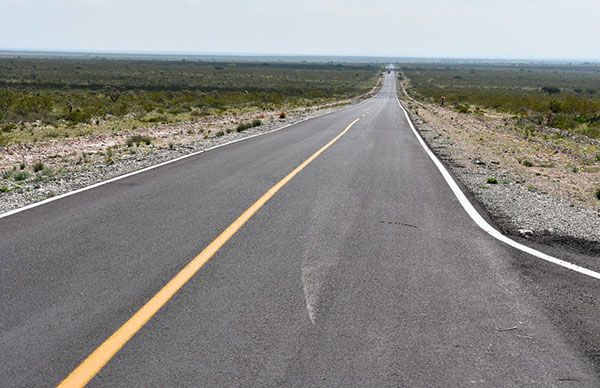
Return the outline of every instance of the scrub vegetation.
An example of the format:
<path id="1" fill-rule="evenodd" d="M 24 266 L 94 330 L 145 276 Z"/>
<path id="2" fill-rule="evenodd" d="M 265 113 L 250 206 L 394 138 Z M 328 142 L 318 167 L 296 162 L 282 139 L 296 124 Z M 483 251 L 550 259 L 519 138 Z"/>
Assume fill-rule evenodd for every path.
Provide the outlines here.
<path id="1" fill-rule="evenodd" d="M 253 111 L 281 110 L 283 116 L 285 111 L 296 107 L 322 104 L 359 95 L 370 90 L 377 79 L 379 67 L 372 65 L 281 63 L 259 63 L 253 62 L 227 63 L 175 60 L 77 59 L 45 58 L 0 58 L 0 145 L 37 142 L 45 139 L 60 138 L 116 132 L 163 124 L 190 121 L 208 116 L 215 116 Z"/>
<path id="2" fill-rule="evenodd" d="M 424 64 L 415 65 L 407 64 L 401 66 L 402 73 L 409 79 L 408 93 L 419 100 L 438 104 L 445 96 L 445 104 L 464 114 L 478 114 L 483 109 L 490 109 L 511 114 L 518 118 L 517 126 L 524 132 L 535 131 L 536 126 L 554 127 L 600 140 L 600 64 L 556 65 L 506 65 Z"/>
<path id="3" fill-rule="evenodd" d="M 526 227 L 547 236 L 549 230 L 564 236 L 598 240 L 598 216 L 600 209 L 600 64 L 543 64 L 539 63 L 517 64 L 500 63 L 492 64 L 448 63 L 408 63 L 399 65 L 398 86 L 400 93 L 432 147 L 454 166 L 454 171 L 499 222 L 511 231 Z"/>

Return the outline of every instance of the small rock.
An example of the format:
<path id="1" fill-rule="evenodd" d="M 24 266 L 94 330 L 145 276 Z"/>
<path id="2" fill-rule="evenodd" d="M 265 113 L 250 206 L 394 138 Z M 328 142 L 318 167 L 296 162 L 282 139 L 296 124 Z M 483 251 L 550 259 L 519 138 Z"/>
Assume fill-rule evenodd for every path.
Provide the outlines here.
<path id="1" fill-rule="evenodd" d="M 485 165 L 485 162 L 482 161 L 478 159 L 474 159 L 472 162 L 477 165 Z"/>
<path id="2" fill-rule="evenodd" d="M 518 232 L 520 236 L 525 238 L 532 237 L 533 235 L 533 231 L 529 229 L 519 229 Z"/>

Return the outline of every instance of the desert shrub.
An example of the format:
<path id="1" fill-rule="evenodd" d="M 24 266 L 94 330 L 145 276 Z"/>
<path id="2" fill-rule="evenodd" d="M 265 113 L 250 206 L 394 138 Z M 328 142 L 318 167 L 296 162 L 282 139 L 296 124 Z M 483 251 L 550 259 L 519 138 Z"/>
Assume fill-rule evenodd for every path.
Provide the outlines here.
<path id="1" fill-rule="evenodd" d="M 600 89 L 600 74 L 594 65 L 565 66 L 561 65 L 535 66 L 489 65 L 410 64 L 402 67 L 405 76 L 411 80 L 408 92 L 415 98 L 436 103 L 444 95 L 448 104 L 456 107 L 461 104 L 469 106 L 477 106 L 513 114 L 523 121 L 580 133 L 593 138 L 600 138 L 600 97 L 595 91 Z M 460 84 L 455 81 L 456 74 L 464 79 Z M 472 72 L 473 67 L 478 70 Z"/>
<path id="2" fill-rule="evenodd" d="M 33 171 L 37 173 L 38 172 L 44 170 L 45 166 L 41 161 L 38 161 L 34 163 L 32 167 Z"/>
<path id="3" fill-rule="evenodd" d="M 380 66 L 364 64 L 254 63 L 208 63 L 197 61 L 102 59 L 79 60 L 63 58 L 0 58 L 0 131 L 6 123 L 30 122 L 41 119 L 46 125 L 55 125 L 64 120 L 70 124 L 88 123 L 97 118 L 103 118 L 109 115 L 120 118 L 131 113 L 141 117 L 154 112 L 150 122 L 168 122 L 167 112 L 177 115 L 188 113 L 194 117 L 214 114 L 232 107 L 248 106 L 252 107 L 263 106 L 271 110 L 286 105 L 308 105 L 327 100 L 346 98 L 366 93 L 374 84 Z M 36 68 L 33 78 L 31 68 Z"/>
<path id="4" fill-rule="evenodd" d="M 17 129 L 17 125 L 14 123 L 4 123 L 1 128 L 2 132 L 11 132 L 16 129 Z"/>
<path id="5" fill-rule="evenodd" d="M 456 111 L 460 113 L 467 114 L 471 112 L 469 106 L 465 104 L 457 104 L 455 107 Z"/>
<path id="6" fill-rule="evenodd" d="M 126 143 L 127 147 L 131 147 L 134 145 L 138 146 L 142 144 L 150 145 L 152 142 L 152 138 L 151 138 L 147 136 L 137 135 L 133 135 L 126 140 Z"/>
<path id="7" fill-rule="evenodd" d="M 560 113 L 562 110 L 562 106 L 560 102 L 555 100 L 548 102 L 548 110 L 549 110 L 554 113 Z"/>
<path id="8" fill-rule="evenodd" d="M 497 178 L 495 177 L 490 177 L 487 179 L 487 183 L 490 184 L 497 184 L 498 182 Z"/>
<path id="9" fill-rule="evenodd" d="M 247 122 L 241 123 L 237 126 L 236 130 L 237 132 L 241 132 L 248 129 L 262 125 L 262 121 L 258 119 L 255 119 L 251 122 Z"/>
<path id="10" fill-rule="evenodd" d="M 531 160 L 525 159 L 520 162 L 523 166 L 528 167 L 532 167 L 534 166 L 533 162 L 529 161 Z"/>
<path id="11" fill-rule="evenodd" d="M 237 126 L 236 131 L 238 132 L 242 132 L 250 128 L 252 128 L 252 124 L 250 123 L 241 123 Z"/>
<path id="12" fill-rule="evenodd" d="M 12 177 L 15 181 L 22 181 L 26 180 L 29 176 L 29 173 L 28 173 L 24 171 L 20 171 L 13 174 Z"/>
<path id="13" fill-rule="evenodd" d="M 77 108 L 68 113 L 65 117 L 66 120 L 71 124 L 85 123 L 90 121 L 92 117 L 92 113 L 89 111 L 85 111 L 81 109 Z"/>
<path id="14" fill-rule="evenodd" d="M 541 88 L 542 91 L 550 95 L 559 94 L 561 91 L 561 89 L 557 87 L 551 86 L 545 86 Z"/>

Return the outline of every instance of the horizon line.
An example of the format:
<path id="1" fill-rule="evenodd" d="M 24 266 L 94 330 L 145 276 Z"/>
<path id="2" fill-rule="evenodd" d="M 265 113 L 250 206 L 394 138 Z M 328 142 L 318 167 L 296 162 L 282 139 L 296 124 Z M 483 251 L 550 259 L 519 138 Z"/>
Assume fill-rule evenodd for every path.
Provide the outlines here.
<path id="1" fill-rule="evenodd" d="M 26 49 L 0 48 L 0 54 L 12 53 L 69 54 L 124 55 L 142 55 L 165 56 L 192 56 L 215 57 L 284 57 L 291 58 L 304 57 L 321 58 L 325 57 L 338 58 L 359 58 L 384 59 L 437 60 L 461 60 L 484 61 L 520 61 L 543 62 L 585 62 L 600 63 L 600 58 L 563 58 L 541 57 L 486 57 L 464 56 L 421 56 L 399 55 L 355 54 L 324 54 L 306 53 L 302 54 L 298 53 L 230 52 L 218 52 L 168 51 L 104 50 L 57 49 Z"/>

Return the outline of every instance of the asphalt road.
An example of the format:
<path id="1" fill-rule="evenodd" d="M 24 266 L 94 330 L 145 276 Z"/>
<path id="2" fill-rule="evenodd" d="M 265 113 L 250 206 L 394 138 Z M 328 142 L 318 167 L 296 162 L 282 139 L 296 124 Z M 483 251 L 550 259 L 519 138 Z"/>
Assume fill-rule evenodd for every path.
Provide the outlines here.
<path id="1" fill-rule="evenodd" d="M 273 196 L 123 348 L 90 383 L 94 386 L 447 386 L 599 385 L 600 329 L 599 281 L 529 256 L 495 240 L 477 227 L 464 211 L 411 131 L 394 97 L 394 75 L 388 75 L 378 96 L 354 107 L 298 124 L 285 130 L 239 142 L 1 219 L 0 224 L 0 386 L 55 386 L 266 191 L 360 117 L 357 123 Z M 552 253 L 597 267 L 594 258 L 551 247 Z"/>

